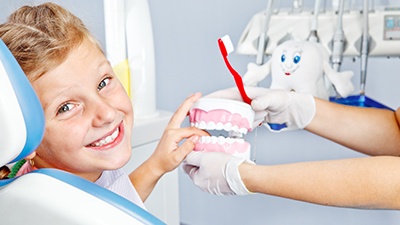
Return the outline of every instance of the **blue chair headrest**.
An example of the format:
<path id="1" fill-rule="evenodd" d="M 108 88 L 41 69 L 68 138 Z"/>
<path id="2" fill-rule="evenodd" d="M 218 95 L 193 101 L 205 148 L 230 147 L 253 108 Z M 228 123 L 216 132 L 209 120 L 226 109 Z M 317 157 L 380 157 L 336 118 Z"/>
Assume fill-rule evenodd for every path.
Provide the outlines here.
<path id="1" fill-rule="evenodd" d="M 4 42 L 0 38 L 0 128 L 0 166 L 17 161 L 27 156 L 35 150 L 43 138 L 45 123 L 43 110 L 39 100 L 35 92 L 20 66 Z"/>

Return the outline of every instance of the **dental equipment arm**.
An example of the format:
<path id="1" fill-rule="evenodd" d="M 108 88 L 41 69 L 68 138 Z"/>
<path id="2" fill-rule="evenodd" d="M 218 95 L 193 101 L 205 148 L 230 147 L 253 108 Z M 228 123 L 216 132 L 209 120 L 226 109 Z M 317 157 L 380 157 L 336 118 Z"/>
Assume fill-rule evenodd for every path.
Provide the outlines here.
<path id="1" fill-rule="evenodd" d="M 362 153 L 369 155 L 385 155 L 400 156 L 400 108 L 395 112 L 390 110 L 373 108 L 365 108 L 342 105 L 322 100 L 315 98 L 316 109 L 316 113 L 309 125 L 304 129 L 306 130 Z"/>
<path id="2" fill-rule="evenodd" d="M 342 61 L 345 44 L 346 40 L 344 34 L 342 23 L 344 7 L 344 0 L 340 0 L 339 3 L 339 8 L 337 22 L 337 26 L 332 42 L 332 54 L 331 58 L 332 66 L 335 71 L 339 71 Z"/>
<path id="3" fill-rule="evenodd" d="M 367 65 L 369 50 L 369 30 L 368 25 L 369 27 L 368 20 L 368 14 L 369 8 L 368 4 L 369 0 L 364 0 L 363 3 L 363 32 L 361 42 L 361 66 L 360 70 L 361 74 L 360 79 L 361 77 L 360 86 L 360 95 L 365 95 L 365 91 L 366 75 Z"/>
<path id="4" fill-rule="evenodd" d="M 308 38 L 307 39 L 308 41 L 313 42 L 319 42 L 319 39 L 317 31 L 318 27 L 318 17 L 320 9 L 320 0 L 315 0 L 314 11 L 313 20 L 312 18 L 311 26 L 311 30 Z"/>
<path id="5" fill-rule="evenodd" d="M 268 37 L 267 35 L 269 23 L 272 13 L 272 7 L 274 2 L 273 0 L 269 0 L 269 1 L 266 8 L 265 14 L 265 18 L 263 22 L 262 27 L 258 41 L 258 49 L 257 53 L 256 62 L 257 65 L 261 65 L 264 64 L 264 56 L 265 52 L 268 42 Z"/>

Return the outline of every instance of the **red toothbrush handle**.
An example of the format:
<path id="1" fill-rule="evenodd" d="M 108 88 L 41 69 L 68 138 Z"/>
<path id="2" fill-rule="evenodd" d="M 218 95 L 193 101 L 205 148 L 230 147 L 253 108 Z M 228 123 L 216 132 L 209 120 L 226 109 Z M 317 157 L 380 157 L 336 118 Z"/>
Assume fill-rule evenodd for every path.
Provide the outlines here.
<path id="1" fill-rule="evenodd" d="M 233 76 L 237 87 L 241 95 L 244 102 L 250 105 L 252 100 L 248 97 L 245 91 L 244 86 L 241 75 L 232 67 L 227 58 L 228 54 L 224 44 L 222 40 L 218 38 L 218 42 L 220 49 L 222 55 L 225 63 L 229 70 Z"/>
<path id="2" fill-rule="evenodd" d="M 229 70 L 233 76 L 237 87 L 242 97 L 244 102 L 248 104 L 251 104 L 251 100 L 252 101 L 247 95 L 245 91 L 244 86 L 241 75 L 235 70 L 234 69 L 230 64 L 226 57 L 224 57 L 224 60 Z"/>

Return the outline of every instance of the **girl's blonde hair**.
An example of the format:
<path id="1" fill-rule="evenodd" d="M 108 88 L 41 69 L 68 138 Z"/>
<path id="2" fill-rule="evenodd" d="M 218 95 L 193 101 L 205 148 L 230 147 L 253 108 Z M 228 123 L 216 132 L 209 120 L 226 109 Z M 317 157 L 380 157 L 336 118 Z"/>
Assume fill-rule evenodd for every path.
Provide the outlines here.
<path id="1" fill-rule="evenodd" d="M 31 82 L 37 79 L 45 73 L 53 69 L 60 64 L 65 61 L 70 51 L 80 45 L 84 39 L 88 39 L 101 50 L 100 45 L 85 26 L 81 20 L 70 12 L 58 5 L 53 3 L 46 3 L 36 6 L 24 6 L 19 9 L 10 15 L 7 22 L 0 25 L 0 37 L 12 52 L 28 78 Z"/>

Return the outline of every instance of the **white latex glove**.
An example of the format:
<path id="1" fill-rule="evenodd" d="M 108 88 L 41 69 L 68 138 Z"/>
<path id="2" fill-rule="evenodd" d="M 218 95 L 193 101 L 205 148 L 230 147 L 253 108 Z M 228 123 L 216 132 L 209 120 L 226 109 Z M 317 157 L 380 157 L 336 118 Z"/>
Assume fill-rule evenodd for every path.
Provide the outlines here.
<path id="1" fill-rule="evenodd" d="M 216 195 L 246 195 L 250 194 L 249 190 L 245 186 L 241 179 L 238 169 L 238 166 L 244 162 L 253 163 L 253 162 L 235 157 L 229 154 L 221 152 L 192 152 L 187 155 L 185 162 L 183 162 L 182 167 L 186 173 L 190 176 L 196 186 L 197 186 L 203 191 Z"/>
<path id="2" fill-rule="evenodd" d="M 255 120 L 253 126 L 253 128 L 264 122 L 271 124 L 285 124 L 286 128 L 281 129 L 280 131 L 302 129 L 310 123 L 315 114 L 315 102 L 314 97 L 310 94 L 297 93 L 284 90 L 269 89 L 258 87 L 250 87 L 246 86 L 245 89 L 247 94 L 252 100 L 251 106 L 255 112 Z M 213 92 L 203 98 L 224 98 L 238 100 L 242 101 L 240 94 L 236 87 Z M 268 124 L 267 128 L 271 128 Z"/>

